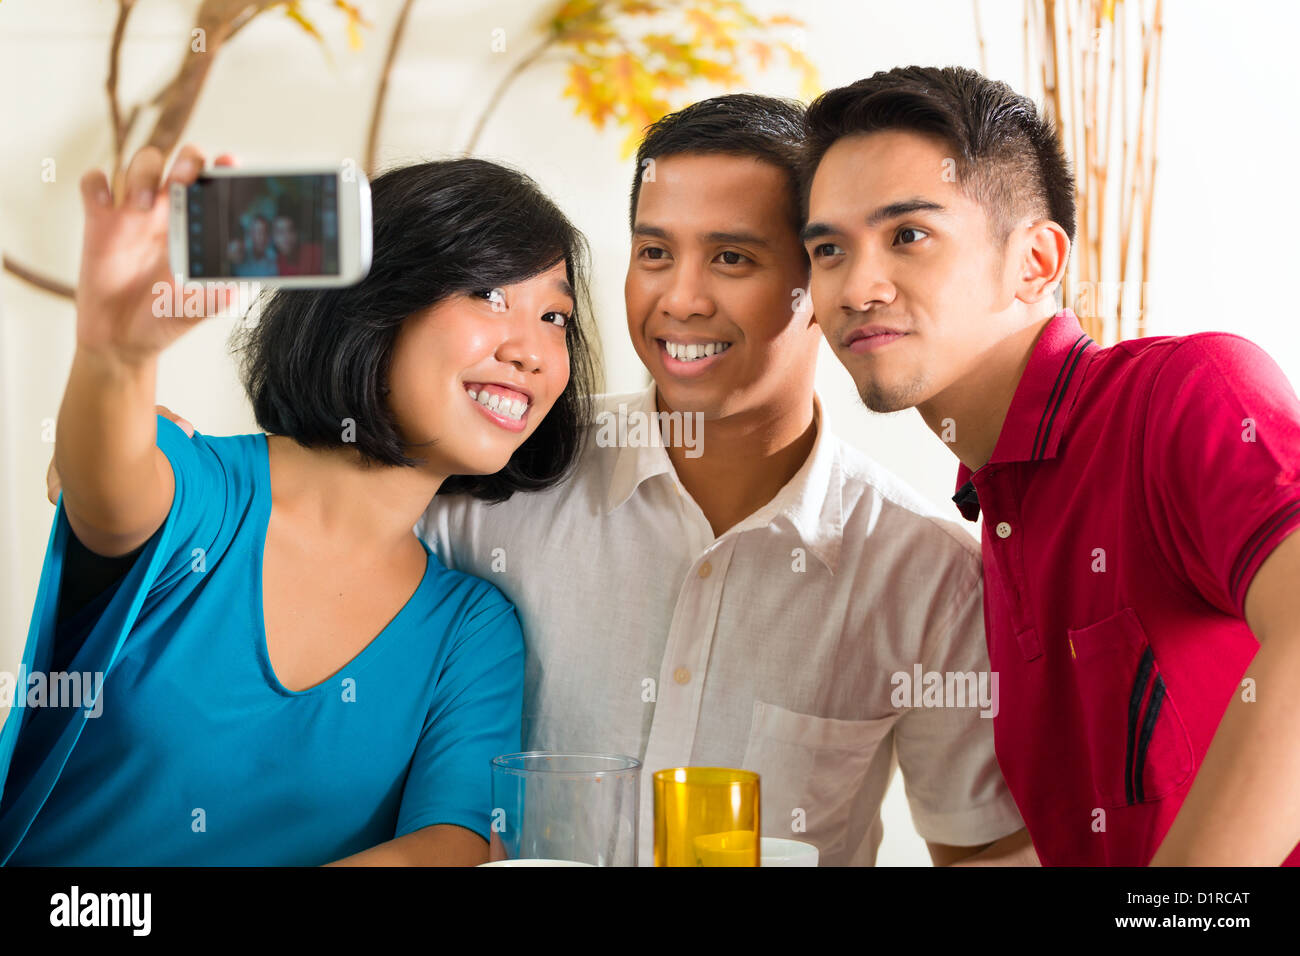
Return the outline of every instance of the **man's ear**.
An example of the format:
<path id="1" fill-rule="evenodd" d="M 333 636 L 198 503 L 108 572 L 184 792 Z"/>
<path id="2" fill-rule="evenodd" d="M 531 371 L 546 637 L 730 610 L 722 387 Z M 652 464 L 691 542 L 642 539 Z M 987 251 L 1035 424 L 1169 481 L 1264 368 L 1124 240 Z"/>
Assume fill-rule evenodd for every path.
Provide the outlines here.
<path id="1" fill-rule="evenodd" d="M 1035 221 L 1024 227 L 1023 238 L 1023 253 L 1016 298 L 1031 304 L 1041 301 L 1044 296 L 1052 293 L 1061 284 L 1068 262 L 1071 243 L 1068 236 L 1058 223 L 1048 219 Z"/>

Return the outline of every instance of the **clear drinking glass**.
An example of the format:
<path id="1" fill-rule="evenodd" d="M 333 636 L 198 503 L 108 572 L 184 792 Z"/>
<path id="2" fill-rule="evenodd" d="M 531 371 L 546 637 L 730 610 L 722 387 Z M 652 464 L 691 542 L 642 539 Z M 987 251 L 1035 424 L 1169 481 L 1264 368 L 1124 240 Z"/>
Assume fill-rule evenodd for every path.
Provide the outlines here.
<path id="1" fill-rule="evenodd" d="M 491 860 L 540 859 L 581 862 L 599 866 L 636 866 L 637 848 L 640 760 L 625 755 L 537 751 L 499 756 L 492 760 Z"/>

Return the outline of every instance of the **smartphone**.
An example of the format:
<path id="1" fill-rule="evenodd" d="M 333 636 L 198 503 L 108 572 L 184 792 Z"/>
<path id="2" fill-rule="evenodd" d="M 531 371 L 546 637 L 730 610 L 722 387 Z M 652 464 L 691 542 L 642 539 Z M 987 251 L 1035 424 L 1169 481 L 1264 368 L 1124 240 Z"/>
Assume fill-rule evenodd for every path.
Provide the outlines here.
<path id="1" fill-rule="evenodd" d="M 346 286 L 360 281 L 369 271 L 372 249 L 370 186 L 364 174 L 348 163 L 332 168 L 274 170 L 218 167 L 208 169 L 191 185 L 172 184 L 170 197 L 169 254 L 172 272 L 195 282 L 242 281 L 287 288 L 322 288 Z"/>

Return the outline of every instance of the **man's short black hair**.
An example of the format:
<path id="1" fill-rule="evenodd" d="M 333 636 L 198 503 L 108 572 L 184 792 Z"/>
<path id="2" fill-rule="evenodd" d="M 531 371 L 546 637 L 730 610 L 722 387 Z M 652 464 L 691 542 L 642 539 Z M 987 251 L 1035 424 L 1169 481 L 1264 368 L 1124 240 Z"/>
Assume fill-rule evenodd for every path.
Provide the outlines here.
<path id="1" fill-rule="evenodd" d="M 598 364 L 585 330 L 590 299 L 587 276 L 589 254 L 585 238 L 529 177 L 520 172 L 482 159 L 464 158 L 411 165 L 386 172 L 372 182 L 373 255 L 370 271 L 359 283 L 342 289 L 276 290 L 265 301 L 258 320 L 237 341 L 244 381 L 259 426 L 268 433 L 287 436 L 308 448 L 354 447 L 366 462 L 388 466 L 420 465 L 401 437 L 386 400 L 391 356 L 397 334 L 405 319 L 457 294 L 484 292 L 535 276 L 562 262 L 576 298 L 574 320 L 566 325 L 571 379 L 547 415 L 501 471 L 493 475 L 451 476 L 438 491 L 460 492 L 493 502 L 508 499 L 514 491 L 545 488 L 562 478 L 576 461 L 591 414 L 591 397 L 597 389 Z M 354 442 L 343 441 L 344 418 L 355 422 Z"/>
<path id="2" fill-rule="evenodd" d="M 807 155 L 802 192 L 804 214 L 812 177 L 825 152 L 838 140 L 846 136 L 888 130 L 912 131 L 941 137 L 953 151 L 956 181 L 963 192 L 984 207 L 997 240 L 1004 242 L 1016 222 L 1027 216 L 1050 219 L 1060 225 L 1074 243 L 1076 225 L 1075 182 L 1055 128 L 1038 111 L 1031 99 L 1014 92 L 1010 87 L 967 68 L 909 66 L 878 72 L 851 85 L 827 91 L 812 103 L 806 114 Z"/>
<path id="3" fill-rule="evenodd" d="M 755 158 L 773 164 L 785 172 L 789 184 L 791 222 L 796 230 L 801 226 L 799 193 L 802 153 L 804 105 L 796 101 L 747 93 L 718 96 L 700 101 L 663 117 L 649 126 L 637 152 L 635 173 L 631 189 L 629 223 L 634 229 L 640 186 L 650 174 L 651 160 L 681 154 L 723 154 Z"/>

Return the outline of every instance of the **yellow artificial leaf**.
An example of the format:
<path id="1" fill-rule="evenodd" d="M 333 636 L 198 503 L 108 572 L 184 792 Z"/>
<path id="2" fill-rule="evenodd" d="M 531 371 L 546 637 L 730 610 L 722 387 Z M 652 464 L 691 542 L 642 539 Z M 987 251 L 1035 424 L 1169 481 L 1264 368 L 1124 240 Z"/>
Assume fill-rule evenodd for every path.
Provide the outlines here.
<path id="1" fill-rule="evenodd" d="M 693 9 L 687 11 L 685 19 L 695 27 L 694 39 L 696 43 L 702 42 L 706 37 L 715 45 L 720 45 L 729 39 L 723 31 L 718 21 L 702 10 Z"/>
<path id="2" fill-rule="evenodd" d="M 742 64 L 750 63 L 760 70 L 768 70 L 777 51 L 783 51 L 799 77 L 800 94 L 806 98 L 821 92 L 812 62 L 779 34 L 782 28 L 804 26 L 801 20 L 787 13 L 761 18 L 748 9 L 745 0 L 566 0 L 557 4 L 548 22 L 554 43 L 568 51 L 570 62 L 564 96 L 573 99 L 575 115 L 587 117 L 599 129 L 611 120 L 628 132 L 621 148 L 625 157 L 635 150 L 645 127 L 675 108 L 666 94 L 701 80 L 727 89 L 747 85 Z M 651 18 L 648 31 L 628 24 L 633 17 Z"/>
<path id="3" fill-rule="evenodd" d="M 700 76 L 708 80 L 724 84 L 741 83 L 741 76 L 728 64 L 704 60 L 700 60 L 698 64 L 698 72 Z"/>
<path id="4" fill-rule="evenodd" d="M 360 9 L 346 0 L 334 0 L 335 7 L 342 10 L 346 16 L 346 25 L 349 47 L 355 51 L 363 48 L 363 38 L 360 30 L 362 26 L 368 27 L 372 26 L 364 17 Z"/>
<path id="5" fill-rule="evenodd" d="M 689 46 L 676 40 L 672 36 L 665 34 L 648 34 L 643 36 L 641 41 L 648 51 L 658 54 L 669 60 L 688 54 Z"/>
<path id="6" fill-rule="evenodd" d="M 685 78 L 677 74 L 661 70 L 651 74 L 652 78 L 657 86 L 666 89 L 676 89 L 681 88 L 687 85 Z"/>
<path id="7" fill-rule="evenodd" d="M 561 25 L 567 21 L 574 20 L 589 16 L 593 11 L 599 7 L 601 3 L 590 0 L 567 0 L 556 11 L 552 17 L 552 24 Z"/>
<path id="8" fill-rule="evenodd" d="M 624 2 L 620 3 L 618 12 L 629 15 L 650 15 L 662 12 L 659 5 L 651 0 L 624 0 Z"/>
<path id="9" fill-rule="evenodd" d="M 299 3 L 295 1 L 287 4 L 285 12 L 287 16 L 296 22 L 307 32 L 320 42 L 324 42 L 323 37 L 313 23 L 305 17 L 300 8 Z"/>
<path id="10" fill-rule="evenodd" d="M 804 53 L 784 44 L 790 65 L 800 72 L 800 97 L 806 100 L 811 100 L 822 92 L 816 67 Z"/>
<path id="11" fill-rule="evenodd" d="M 628 133 L 623 140 L 620 146 L 620 159 L 625 160 L 633 156 L 638 148 L 643 137 L 643 129 L 632 128 Z"/>
<path id="12" fill-rule="evenodd" d="M 562 91 L 562 96 L 572 97 L 582 103 L 590 98 L 592 91 L 592 79 L 590 71 L 580 64 L 575 63 L 570 65 L 568 75 L 570 84 Z"/>

